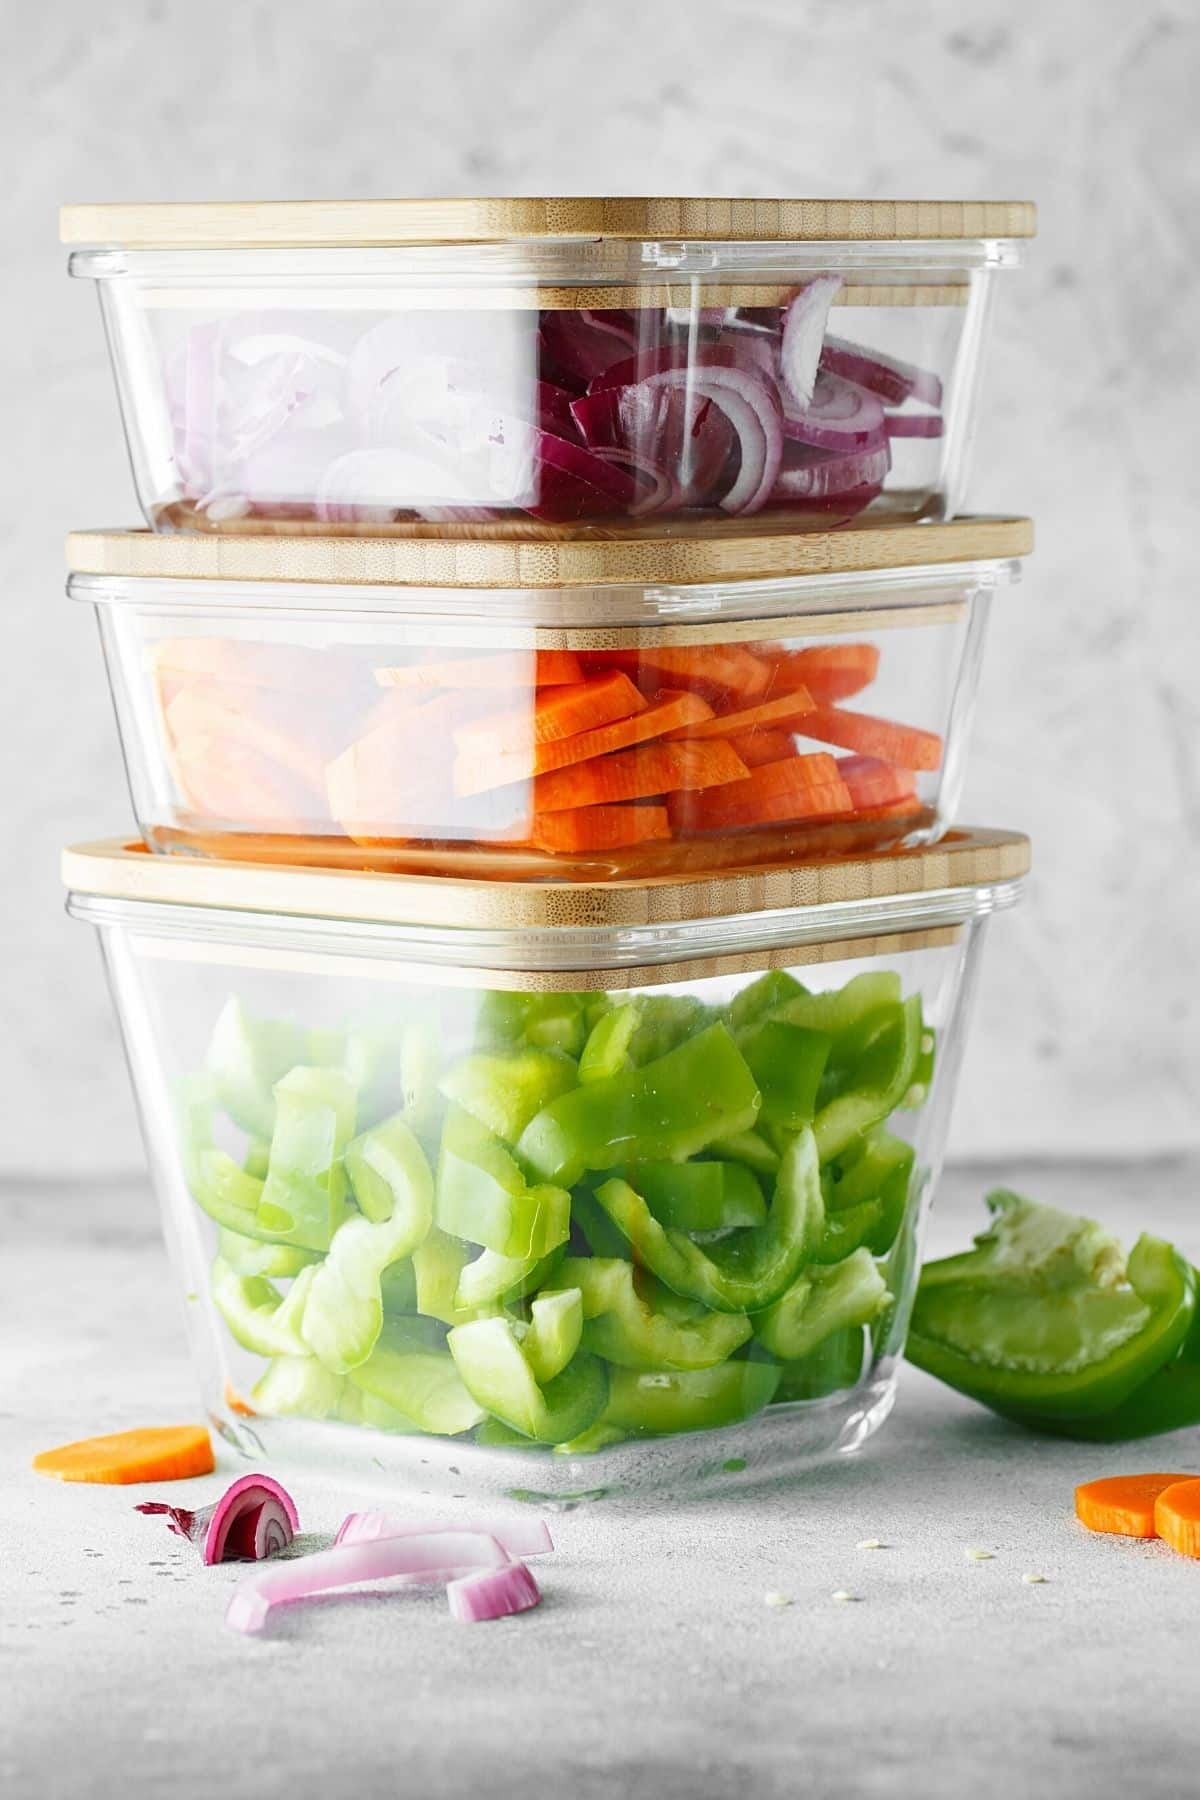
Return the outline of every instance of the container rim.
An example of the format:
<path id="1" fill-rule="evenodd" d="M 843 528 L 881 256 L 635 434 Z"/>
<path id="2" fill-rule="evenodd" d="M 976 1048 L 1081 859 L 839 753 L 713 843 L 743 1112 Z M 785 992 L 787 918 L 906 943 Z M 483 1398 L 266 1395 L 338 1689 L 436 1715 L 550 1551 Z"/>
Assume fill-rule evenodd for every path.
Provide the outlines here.
<path id="1" fill-rule="evenodd" d="M 656 240 L 880 243 L 1031 238 L 1037 232 L 1036 207 L 1029 201 L 903 200 L 598 196 L 592 197 L 470 197 L 305 201 L 66 204 L 60 211 L 60 233 L 63 243 L 158 248 L 289 247 L 359 247 L 419 244 L 484 244 L 522 240 Z"/>
<path id="2" fill-rule="evenodd" d="M 966 515 L 947 522 L 851 525 L 836 531 L 787 533 L 775 528 L 662 534 L 632 530 L 601 538 L 470 536 L 447 538 L 428 525 L 387 536 L 305 535 L 295 533 L 161 534 L 146 529 L 73 531 L 66 538 L 66 564 L 72 575 L 225 583 L 238 582 L 371 588 L 557 589 L 571 587 L 690 587 L 718 581 L 759 581 L 789 577 L 825 577 L 869 571 L 934 569 L 949 564 L 992 564 L 1020 559 L 1034 549 L 1033 521 L 1021 516 Z"/>
<path id="3" fill-rule="evenodd" d="M 677 944 L 671 953 L 714 954 L 719 941 L 814 942 L 854 935 L 958 923 L 996 905 L 995 893 L 1018 889 L 1031 864 L 1029 838 L 1012 831 L 959 828 L 932 846 L 680 879 L 578 884 L 495 881 L 192 858 L 151 853 L 142 843 L 116 838 L 72 846 L 63 852 L 62 873 L 73 911 L 83 913 L 94 902 L 131 909 L 131 918 L 155 907 L 167 922 L 221 914 L 279 931 L 307 928 L 338 936 L 348 927 L 406 941 L 415 931 L 427 947 L 444 946 L 449 958 L 486 953 L 518 968 L 540 955 L 559 968 L 564 954 L 602 960 L 625 934 L 638 946 Z"/>

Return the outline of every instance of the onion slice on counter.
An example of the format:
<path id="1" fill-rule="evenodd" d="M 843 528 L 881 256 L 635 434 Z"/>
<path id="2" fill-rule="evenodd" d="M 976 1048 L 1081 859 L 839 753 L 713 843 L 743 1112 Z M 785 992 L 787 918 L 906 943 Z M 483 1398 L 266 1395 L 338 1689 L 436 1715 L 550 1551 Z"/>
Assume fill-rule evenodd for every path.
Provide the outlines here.
<path id="1" fill-rule="evenodd" d="M 277 1564 L 243 1581 L 234 1593 L 225 1618 L 230 1627 L 246 1634 L 262 1630 L 273 1607 L 310 1598 L 319 1593 L 397 1578 L 406 1585 L 443 1583 L 487 1569 L 512 1567 L 507 1551 L 494 1536 L 476 1531 L 436 1530 L 360 1543 L 343 1543 L 323 1552 Z"/>
<path id="2" fill-rule="evenodd" d="M 480 1570 L 447 1583 L 447 1600 L 451 1615 L 461 1622 L 484 1622 L 514 1615 L 538 1605 L 541 1598 L 540 1589 L 531 1571 L 520 1561 L 514 1561 L 504 1568 Z"/>
<path id="3" fill-rule="evenodd" d="M 144 1502 L 135 1508 L 139 1513 L 166 1516 L 169 1530 L 197 1545 L 206 1566 L 233 1560 L 262 1560 L 289 1546 L 299 1525 L 295 1504 L 285 1489 L 270 1477 L 256 1473 L 237 1479 L 214 1505 L 192 1511 L 158 1502 Z"/>
<path id="4" fill-rule="evenodd" d="M 405 1521 L 377 1511 L 349 1514 L 340 1526 L 334 1541 L 335 1546 L 379 1541 L 388 1538 L 430 1535 L 442 1532 L 470 1532 L 492 1537 L 512 1556 L 526 1556 L 550 1552 L 555 1548 L 548 1528 L 541 1518 L 473 1520 L 443 1525 L 427 1521 Z"/>
<path id="5" fill-rule="evenodd" d="M 843 284 L 841 276 L 824 273 L 808 283 L 791 299 L 784 316 L 781 342 L 779 371 L 785 393 L 794 405 L 805 408 L 811 403 L 823 346 L 828 315 L 833 298 Z"/>

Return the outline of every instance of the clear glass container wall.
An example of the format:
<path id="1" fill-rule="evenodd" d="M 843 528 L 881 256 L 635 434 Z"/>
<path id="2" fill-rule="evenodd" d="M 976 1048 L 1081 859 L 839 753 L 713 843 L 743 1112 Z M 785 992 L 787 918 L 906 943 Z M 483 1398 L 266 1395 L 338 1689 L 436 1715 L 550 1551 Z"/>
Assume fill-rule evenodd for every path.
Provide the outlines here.
<path id="1" fill-rule="evenodd" d="M 661 531 L 767 512 L 792 529 L 827 528 L 868 510 L 898 517 L 953 517 L 964 504 L 994 276 L 1020 257 L 1015 239 L 936 242 L 558 242 L 357 248 L 118 249 L 75 252 L 71 272 L 97 280 L 139 499 L 155 529 L 236 532 L 304 528 L 341 534 L 471 526 L 551 536 L 566 529 L 602 533 L 638 519 Z"/>
<path id="2" fill-rule="evenodd" d="M 772 949 L 788 928 L 783 914 L 712 921 L 655 932 L 527 933 L 526 974 L 487 969 L 506 934 L 388 928 L 71 895 L 71 910 L 99 927 L 206 1406 L 219 1431 L 249 1455 L 313 1460 L 369 1480 L 403 1479 L 422 1487 L 531 1495 L 631 1493 L 739 1483 L 856 1446 L 887 1417 L 914 1287 L 923 1217 L 937 1180 L 986 914 L 1016 898 L 1015 883 L 826 910 L 825 932 L 840 915 L 848 941 Z M 654 1118 L 639 1108 L 637 1081 L 653 1068 Z M 594 961 L 600 944 L 609 967 L 555 973 L 548 964 Z M 679 960 L 686 937 L 727 953 Z"/>
<path id="3" fill-rule="evenodd" d="M 388 588 L 72 576 L 71 592 L 96 606 L 137 822 L 156 851 L 516 878 L 579 880 L 662 875 L 937 839 L 958 807 L 991 595 L 1020 574 L 1016 560 L 994 559 L 969 564 L 693 586 L 559 590 Z"/>

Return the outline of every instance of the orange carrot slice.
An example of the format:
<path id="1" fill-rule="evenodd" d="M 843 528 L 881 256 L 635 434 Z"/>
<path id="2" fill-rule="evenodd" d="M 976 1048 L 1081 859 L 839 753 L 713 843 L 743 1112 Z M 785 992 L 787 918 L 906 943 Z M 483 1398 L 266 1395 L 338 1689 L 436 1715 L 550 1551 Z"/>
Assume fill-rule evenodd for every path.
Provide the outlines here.
<path id="1" fill-rule="evenodd" d="M 232 826 L 304 832 L 326 817 L 325 799 L 249 744 L 206 735 L 186 738 L 175 746 L 170 760 L 178 788 L 187 806 L 202 818 Z"/>
<path id="2" fill-rule="evenodd" d="M 1160 1495 L 1174 1484 L 1185 1483 L 1194 1478 L 1168 1473 L 1148 1473 L 1108 1477 L 1077 1486 L 1075 1490 L 1075 1510 L 1080 1521 L 1092 1531 L 1141 1538 L 1152 1538 L 1159 1535 L 1155 1525 L 1155 1506 Z"/>
<path id="3" fill-rule="evenodd" d="M 261 704 L 248 708 L 245 702 L 246 689 L 240 692 L 216 681 L 203 680 L 188 684 L 178 692 L 166 710 L 165 719 L 169 736 L 177 743 L 189 738 L 216 738 L 242 743 L 285 769 L 316 792 L 321 792 L 322 758 L 312 744 L 306 728 L 306 715 L 311 705 L 281 696 L 282 705 L 271 708 Z M 270 713 L 282 716 L 282 723 Z"/>
<path id="4" fill-rule="evenodd" d="M 328 658 L 322 649 L 284 643 L 210 637 L 186 638 L 161 639 L 149 649 L 148 660 L 157 673 L 180 683 L 209 678 L 242 686 L 325 695 L 329 687 Z"/>
<path id="5" fill-rule="evenodd" d="M 675 831 L 736 829 L 748 825 L 835 817 L 853 812 L 853 803 L 845 784 L 838 778 L 836 759 L 822 753 L 759 766 L 743 781 L 695 793 L 671 795 L 667 804 Z"/>
<path id="6" fill-rule="evenodd" d="M 745 708 L 719 714 L 697 726 L 673 735 L 697 737 L 716 736 L 727 737 L 804 718 L 815 710 L 815 703 L 804 688 L 797 689 L 780 697 Z"/>
<path id="7" fill-rule="evenodd" d="M 734 749 L 745 764 L 751 768 L 767 763 L 785 760 L 799 753 L 793 735 L 782 727 L 768 727 L 760 730 L 738 735 L 731 740 Z"/>
<path id="8" fill-rule="evenodd" d="M 464 757 L 484 759 L 516 753 L 527 747 L 556 742 L 598 728 L 645 709 L 647 701 L 624 672 L 617 671 L 580 683 L 551 688 L 538 693 L 534 706 L 489 716 L 454 732 L 455 745 Z"/>
<path id="9" fill-rule="evenodd" d="M 915 776 L 909 771 L 897 769 L 891 765 L 869 756 L 851 756 L 838 759 L 838 773 L 850 792 L 856 810 L 890 805 L 912 799 L 916 792 Z"/>
<path id="10" fill-rule="evenodd" d="M 591 806 L 548 813 L 535 819 L 531 840 L 537 848 L 554 853 L 609 850 L 671 837 L 671 826 L 666 806 L 618 805 Z"/>
<path id="11" fill-rule="evenodd" d="M 598 757 L 712 719 L 712 707 L 699 695 L 662 691 L 646 709 L 607 726 L 583 732 L 557 742 L 532 745 L 507 755 L 488 758 L 460 755 L 454 767 L 455 792 L 462 796 L 469 796 Z"/>
<path id="12" fill-rule="evenodd" d="M 490 655 L 421 661 L 407 665 L 376 668 L 375 679 L 380 686 L 403 688 L 513 689 L 578 684 L 586 678 L 579 657 L 570 651 L 500 650 Z"/>
<path id="13" fill-rule="evenodd" d="M 587 668 L 619 669 L 630 675 L 641 687 L 654 689 L 664 685 L 705 694 L 708 698 L 753 701 L 767 689 L 772 665 L 737 644 L 688 647 L 640 647 L 582 652 L 580 659 Z"/>
<path id="14" fill-rule="evenodd" d="M 229 1410 L 242 1417 L 252 1418 L 257 1416 L 253 1407 L 238 1392 L 227 1380 L 224 1386 L 224 1397 L 225 1403 Z"/>
<path id="15" fill-rule="evenodd" d="M 534 785 L 534 803 L 538 813 L 632 800 L 684 789 L 700 789 L 743 779 L 749 772 L 744 762 L 723 739 L 700 742 L 655 743 L 612 754 L 538 777 Z"/>
<path id="16" fill-rule="evenodd" d="M 806 736 L 851 750 L 909 770 L 934 770 L 940 767 L 942 756 L 942 739 L 938 734 L 892 722 L 869 715 L 831 707 L 817 709 L 805 716 L 800 729 Z"/>
<path id="17" fill-rule="evenodd" d="M 1158 1536 L 1174 1550 L 1190 1558 L 1200 1559 L 1200 1478 L 1177 1478 L 1159 1494 L 1154 1504 L 1154 1525 Z"/>
<path id="18" fill-rule="evenodd" d="M 774 695 L 805 687 L 822 704 L 847 698 L 868 686 L 877 674 L 880 653 L 876 645 L 868 643 L 841 644 L 808 646 L 795 650 L 778 653 L 771 659 L 768 692 Z"/>
<path id="19" fill-rule="evenodd" d="M 32 1459 L 35 1471 L 66 1481 L 122 1485 L 150 1481 L 179 1480 L 210 1473 L 215 1466 L 209 1431 L 204 1426 L 149 1427 L 73 1442 L 39 1454 Z"/>

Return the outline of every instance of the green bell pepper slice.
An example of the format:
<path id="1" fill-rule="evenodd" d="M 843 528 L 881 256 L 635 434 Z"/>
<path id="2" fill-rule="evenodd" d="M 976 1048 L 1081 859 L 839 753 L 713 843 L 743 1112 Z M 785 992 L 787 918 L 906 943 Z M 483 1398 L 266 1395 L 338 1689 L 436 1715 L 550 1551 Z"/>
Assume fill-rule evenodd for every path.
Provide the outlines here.
<path id="1" fill-rule="evenodd" d="M 538 1382 L 509 1319 L 498 1316 L 455 1327 L 450 1331 L 447 1344 L 467 1388 L 482 1408 L 530 1440 L 553 1444 L 575 1438 L 601 1416 L 607 1396 L 608 1382 L 603 1362 L 581 1350 L 559 1374 L 543 1385 Z"/>
<path id="2" fill-rule="evenodd" d="M 819 1242 L 824 1223 L 824 1209 L 813 1133 L 805 1130 L 792 1140 L 782 1160 L 769 1213 L 765 1224 L 733 1232 L 719 1242 L 703 1247 L 682 1233 L 661 1227 L 642 1197 L 623 1181 L 610 1180 L 597 1190 L 596 1199 L 628 1240 L 635 1261 L 645 1265 L 668 1287 L 723 1313 L 754 1312 L 763 1309 L 790 1285 Z"/>
<path id="3" fill-rule="evenodd" d="M 437 1182 L 437 1224 L 442 1231 L 485 1247 L 503 1257 L 538 1259 L 566 1240 L 570 1226 L 570 1197 L 565 1189 L 551 1184 L 528 1185 L 518 1164 L 500 1140 L 471 1114 L 455 1106 L 450 1109 L 443 1132 Z"/>
<path id="4" fill-rule="evenodd" d="M 629 1060 L 636 1068 L 657 1061 L 719 1020 L 719 1012 L 691 995 L 650 994 L 640 996 L 637 1003 L 639 1015 L 638 1025 L 629 1044 Z"/>
<path id="5" fill-rule="evenodd" d="M 626 1259 L 629 1247 L 628 1240 L 587 1188 L 578 1187 L 572 1193 L 572 1223 L 577 1237 L 582 1237 L 587 1248 L 593 1256 Z"/>
<path id="6" fill-rule="evenodd" d="M 421 1197 L 418 1217 L 424 1218 L 424 1201 L 427 1194 L 432 1204 L 432 1181 L 428 1160 L 405 1114 L 396 1113 L 352 1140 L 345 1152 L 345 1167 L 357 1206 L 367 1220 L 382 1224 L 403 1213 L 411 1222 L 417 1195 Z"/>
<path id="7" fill-rule="evenodd" d="M 814 1264 L 770 1307 L 758 1315 L 754 1322 L 755 1335 L 765 1348 L 786 1363 L 809 1357 L 830 1334 L 874 1322 L 887 1308 L 892 1298 L 882 1274 L 869 1251 L 862 1247 L 833 1267 Z"/>
<path id="8" fill-rule="evenodd" d="M 740 990 L 729 1004 L 727 1011 L 728 1020 L 735 1033 L 775 1013 L 789 1001 L 807 996 L 807 989 L 793 976 L 785 970 L 769 970 Z"/>
<path id="9" fill-rule="evenodd" d="M 308 1348 L 301 1333 L 303 1315 L 316 1271 L 311 1267 L 301 1271 L 285 1296 L 265 1276 L 237 1274 L 219 1255 L 213 1263 L 210 1280 L 211 1297 L 236 1343 L 260 1356 L 308 1355 Z"/>
<path id="10" fill-rule="evenodd" d="M 274 1358 L 251 1391 L 250 1399 L 255 1411 L 265 1416 L 295 1416 L 317 1420 L 326 1419 L 337 1415 L 346 1379 L 325 1369 L 318 1359 L 308 1356 L 283 1355 Z"/>
<path id="11" fill-rule="evenodd" d="M 464 1323 L 477 1316 L 474 1308 L 459 1306 L 456 1301 L 458 1285 L 463 1271 L 471 1260 L 471 1251 L 466 1245 L 435 1227 L 412 1253 L 411 1264 L 413 1270 L 417 1312 L 448 1325 Z"/>
<path id="12" fill-rule="evenodd" d="M 775 1404 L 818 1399 L 854 1387 L 862 1377 L 865 1351 L 865 1336 L 863 1326 L 849 1326 L 831 1332 L 804 1358 L 783 1364 Z"/>
<path id="13" fill-rule="evenodd" d="M 557 1266 L 561 1256 L 561 1245 L 544 1256 L 506 1257 L 486 1249 L 462 1268 L 455 1293 L 455 1304 L 460 1314 L 465 1311 L 476 1315 L 481 1311 L 491 1311 L 501 1304 L 518 1299 L 542 1286 Z"/>
<path id="14" fill-rule="evenodd" d="M 1200 1425 L 1200 1303 L 1187 1337 L 1175 1356 L 1147 1378 L 1128 1397 L 1115 1406 L 1096 1415 L 1047 1421 L 1025 1413 L 1019 1420 L 1029 1428 L 1083 1441 L 1109 1443 L 1123 1442 Z M 1200 1292 L 1200 1271 L 1192 1271 Z"/>
<path id="15" fill-rule="evenodd" d="M 237 1275 L 284 1279 L 291 1279 L 300 1273 L 302 1269 L 319 1261 L 317 1254 L 294 1246 L 257 1240 L 223 1226 L 218 1233 L 218 1255 L 225 1265 Z"/>
<path id="16" fill-rule="evenodd" d="M 910 1087 L 920 1052 L 922 1021 L 920 997 L 915 995 L 880 1016 L 880 1030 L 854 1066 L 853 1085 L 826 1102 L 819 1110 L 812 1126 L 822 1164 L 843 1152 L 855 1138 L 882 1122 L 899 1106 Z"/>
<path id="17" fill-rule="evenodd" d="M 758 1114 L 759 1098 L 756 1082 L 725 1026 L 717 1024 L 684 1041 L 678 1048 L 636 1070 L 592 1082 L 560 1096 L 537 1114 L 523 1132 L 517 1146 L 518 1158 L 543 1180 L 572 1188 L 588 1170 L 600 1171 L 641 1161 L 682 1160 L 706 1148 L 713 1138 L 752 1126 Z"/>
<path id="18" fill-rule="evenodd" d="M 270 1145 L 268 1140 L 251 1140 L 243 1159 L 242 1168 L 247 1174 L 260 1180 L 264 1180 L 269 1168 Z"/>
<path id="19" fill-rule="evenodd" d="M 745 1130 L 714 1139 L 708 1147 L 708 1155 L 728 1161 L 740 1162 L 757 1175 L 767 1180 L 773 1180 L 778 1171 L 781 1153 L 756 1130 Z"/>
<path id="20" fill-rule="evenodd" d="M 758 1085 L 762 1100 L 759 1123 L 792 1131 L 811 1125 L 816 1114 L 820 1085 L 833 1043 L 831 1035 L 768 1017 L 737 1033 L 736 1041 Z"/>
<path id="21" fill-rule="evenodd" d="M 480 995 L 476 1021 L 476 1044 L 481 1050 L 523 1043 L 538 1048 L 558 1050 L 577 1058 L 582 1050 L 590 1027 L 586 1013 L 591 996 L 572 992 L 526 993 L 489 990 Z"/>
<path id="22" fill-rule="evenodd" d="M 412 1315 L 418 1313 L 416 1279 L 412 1258 L 402 1258 L 387 1266 L 382 1273 L 380 1284 L 382 1303 L 385 1314 L 400 1316 Z"/>
<path id="23" fill-rule="evenodd" d="M 873 1252 L 873 1238 L 877 1235 L 883 1219 L 883 1204 L 878 1198 L 833 1213 L 827 1207 L 824 1233 L 814 1252 L 813 1262 L 823 1265 L 831 1265 L 842 1261 L 864 1245 Z"/>
<path id="24" fill-rule="evenodd" d="M 214 1090 L 210 1076 L 187 1077 L 179 1084 L 177 1100 L 177 1130 L 185 1181 L 194 1200 L 214 1222 L 244 1238 L 266 1243 L 279 1243 L 279 1235 L 265 1226 L 258 1215 L 264 1181 L 240 1167 L 228 1153 L 216 1146 L 214 1139 Z"/>
<path id="25" fill-rule="evenodd" d="M 444 1111 L 444 1101 L 439 1087 L 443 1062 L 440 1033 L 436 1020 L 425 1015 L 412 1020 L 404 1027 L 400 1042 L 400 1083 L 405 1121 L 427 1149 L 435 1142 Z"/>
<path id="26" fill-rule="evenodd" d="M 382 1277 L 387 1266 L 411 1256 L 428 1235 L 433 1222 L 433 1178 L 419 1142 L 398 1115 L 370 1134 L 386 1144 L 388 1183 L 393 1208 L 390 1217 L 378 1222 L 361 1216 L 348 1219 L 335 1231 L 327 1256 L 314 1273 L 303 1318 L 303 1333 L 306 1344 L 332 1372 L 346 1374 L 369 1358 L 382 1331 L 384 1315 Z M 380 1154 L 372 1162 L 373 1176 L 378 1176 Z"/>
<path id="27" fill-rule="evenodd" d="M 641 1020 L 641 1009 L 638 1001 L 627 1001 L 605 1013 L 591 1029 L 579 1061 L 578 1078 L 581 1083 L 588 1083 L 618 1074 L 629 1067 L 631 1047 Z"/>
<path id="28" fill-rule="evenodd" d="M 414 1429 L 435 1435 L 452 1436 L 474 1428 L 486 1415 L 469 1393 L 451 1356 L 441 1348 L 439 1340 L 421 1332 L 418 1321 L 398 1321 L 387 1324 L 370 1356 L 351 1373 L 350 1384 L 412 1422 Z"/>
<path id="29" fill-rule="evenodd" d="M 738 1360 L 699 1370 L 643 1372 L 621 1368 L 611 1371 L 609 1398 L 601 1422 L 632 1435 L 662 1435 L 718 1428 L 739 1422 L 764 1409 L 774 1397 L 780 1378 L 779 1366 L 774 1363 Z"/>
<path id="30" fill-rule="evenodd" d="M 697 1303 L 684 1302 L 650 1278 L 639 1279 L 632 1264 L 619 1258 L 566 1258 L 558 1272 L 558 1278 L 581 1295 L 584 1348 L 604 1357 L 610 1363 L 639 1370 L 688 1370 L 712 1367 L 728 1359 L 751 1336 L 752 1326 L 743 1315 L 708 1311 Z"/>
<path id="31" fill-rule="evenodd" d="M 841 987 L 817 993 L 801 993 L 778 1006 L 771 1015 L 775 1019 L 828 1035 L 834 1039 L 836 1051 L 844 1056 L 854 1037 L 874 1014 L 901 1003 L 901 981 L 898 973 L 888 970 L 868 970 L 852 978 Z"/>
<path id="32" fill-rule="evenodd" d="M 295 1066 L 309 1061 L 310 1033 L 291 1020 L 260 1020 L 252 1017 L 237 996 L 230 996 L 216 1020 L 206 1057 L 206 1066 L 212 1078 L 214 1094 L 234 1122 L 254 1138 L 269 1141 L 275 1129 L 275 1085 Z"/>
<path id="33" fill-rule="evenodd" d="M 261 1225 L 284 1241 L 325 1252 L 343 1216 L 346 1186 L 344 1155 L 354 1131 L 356 1093 L 344 1073 L 327 1068 L 296 1066 L 275 1085 L 276 1123 L 271 1142 L 270 1164 L 257 1211 Z"/>
<path id="34" fill-rule="evenodd" d="M 696 1160 L 689 1162 L 641 1163 L 625 1172 L 625 1179 L 647 1202 L 658 1221 L 665 1227 L 690 1233 L 713 1232 L 762 1224 L 768 1213 L 761 1186 L 749 1168 L 738 1162 Z"/>
<path id="35" fill-rule="evenodd" d="M 520 1338 L 521 1349 L 537 1383 L 543 1387 L 564 1369 L 579 1349 L 583 1332 L 584 1312 L 580 1289 L 568 1286 L 561 1289 L 540 1293 L 531 1301 L 529 1322 Z"/>
<path id="36" fill-rule="evenodd" d="M 553 1099 L 578 1085 L 577 1064 L 562 1051 L 524 1046 L 493 1052 L 477 1052 L 455 1062 L 439 1081 L 441 1094 L 481 1124 L 491 1134 L 509 1144 L 515 1144 L 531 1118 Z"/>
<path id="37" fill-rule="evenodd" d="M 1125 1262 L 1118 1241 L 1097 1224 L 1000 1189 L 986 1197 L 994 1219 L 972 1251 L 925 1265 L 922 1270 L 909 1333 L 908 1360 L 1003 1415 L 1050 1426 L 1112 1414 L 1178 1355 L 1196 1318 L 1196 1273 L 1165 1241 L 1143 1233 Z"/>

